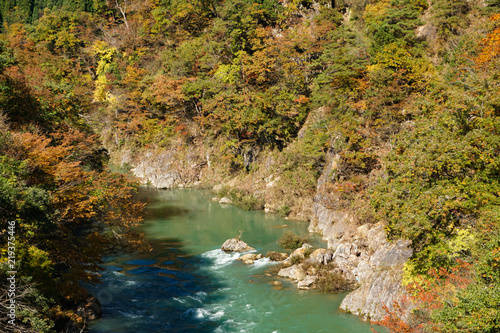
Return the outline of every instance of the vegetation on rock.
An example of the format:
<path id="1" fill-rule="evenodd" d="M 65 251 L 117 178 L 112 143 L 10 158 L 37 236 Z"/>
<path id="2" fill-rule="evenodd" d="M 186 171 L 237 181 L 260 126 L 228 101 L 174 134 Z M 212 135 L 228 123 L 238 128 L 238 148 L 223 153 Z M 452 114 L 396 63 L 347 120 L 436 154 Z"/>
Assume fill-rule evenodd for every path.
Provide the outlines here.
<path id="1" fill-rule="evenodd" d="M 286 232 L 283 236 L 278 239 L 278 244 L 282 247 L 286 249 L 290 249 L 294 250 L 301 247 L 303 244 L 307 242 L 308 238 L 307 236 L 301 236 L 297 235 L 292 232 Z"/>

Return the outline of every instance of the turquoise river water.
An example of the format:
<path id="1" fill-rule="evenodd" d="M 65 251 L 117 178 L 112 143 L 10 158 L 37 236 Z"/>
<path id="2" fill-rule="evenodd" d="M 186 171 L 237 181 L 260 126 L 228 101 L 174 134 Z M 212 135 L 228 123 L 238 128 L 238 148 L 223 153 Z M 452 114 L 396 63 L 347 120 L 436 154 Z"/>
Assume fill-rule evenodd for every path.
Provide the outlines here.
<path id="1" fill-rule="evenodd" d="M 147 202 L 144 231 L 153 244 L 153 252 L 145 254 L 107 258 L 101 284 L 90 290 L 102 302 L 104 317 L 90 324 L 90 333 L 105 332 L 215 332 L 300 333 L 330 332 L 341 333 L 370 333 L 370 325 L 349 314 L 342 313 L 338 309 L 344 294 L 333 295 L 301 290 L 285 279 L 265 276 L 265 272 L 274 268 L 276 264 L 263 259 L 250 266 L 236 260 L 239 254 L 227 254 L 218 249 L 226 239 L 237 236 L 242 230 L 242 239 L 261 253 L 273 250 L 284 251 L 275 242 L 286 230 L 301 234 L 307 233 L 307 224 L 289 221 L 257 211 L 244 211 L 236 207 L 212 202 L 206 193 L 194 190 L 165 191 L 142 187 L 140 197 Z M 283 286 L 277 287 L 271 283 L 277 280 L 281 281 Z M 322 246 L 318 239 L 312 240 Z"/>

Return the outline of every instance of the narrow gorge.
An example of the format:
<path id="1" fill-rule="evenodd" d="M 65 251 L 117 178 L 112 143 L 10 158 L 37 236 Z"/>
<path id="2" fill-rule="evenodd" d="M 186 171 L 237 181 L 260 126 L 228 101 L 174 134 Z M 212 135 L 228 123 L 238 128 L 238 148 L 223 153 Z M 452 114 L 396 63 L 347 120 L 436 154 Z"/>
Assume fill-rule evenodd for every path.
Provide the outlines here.
<path id="1" fill-rule="evenodd" d="M 349 281 L 358 285 L 356 289 L 346 296 L 340 307 L 344 311 L 358 315 L 363 319 L 380 320 L 388 313 L 382 307 L 387 306 L 389 310 L 393 310 L 394 302 L 400 302 L 406 294 L 405 288 L 401 283 L 402 270 L 405 262 L 412 256 L 410 242 L 403 240 L 388 241 L 384 228 L 384 223 L 380 221 L 373 223 L 360 225 L 355 213 L 333 208 L 332 198 L 324 195 L 325 191 L 324 187 L 335 174 L 339 160 L 337 155 L 331 153 L 326 160 L 325 165 L 317 183 L 317 191 L 308 197 L 300 198 L 301 206 L 291 208 L 298 220 L 309 224 L 308 230 L 321 236 L 332 256 L 325 263 L 332 261 L 339 269 L 342 275 Z M 123 154 L 121 163 L 132 167 L 131 171 L 141 182 L 159 189 L 194 188 L 211 188 L 216 195 L 224 189 L 226 193 L 243 185 L 244 189 L 252 188 L 254 192 L 245 192 L 247 196 L 260 198 L 267 213 L 277 213 L 268 207 L 281 207 L 280 196 L 268 198 L 265 191 L 274 187 L 281 175 L 272 172 L 272 161 L 278 158 L 271 155 L 255 156 L 253 163 L 261 163 L 264 169 L 269 165 L 267 172 L 260 171 L 243 179 L 225 179 L 210 169 L 210 154 L 201 147 L 185 147 L 185 151 L 193 152 L 184 154 L 174 151 L 159 153 L 147 152 L 141 157 L 134 159 L 127 153 Z M 304 209 L 303 202 L 309 203 L 309 209 Z M 286 185 L 282 185 L 282 191 L 287 191 Z M 231 203 L 231 199 L 224 197 L 227 202 Z M 220 178 L 220 182 L 213 181 Z"/>

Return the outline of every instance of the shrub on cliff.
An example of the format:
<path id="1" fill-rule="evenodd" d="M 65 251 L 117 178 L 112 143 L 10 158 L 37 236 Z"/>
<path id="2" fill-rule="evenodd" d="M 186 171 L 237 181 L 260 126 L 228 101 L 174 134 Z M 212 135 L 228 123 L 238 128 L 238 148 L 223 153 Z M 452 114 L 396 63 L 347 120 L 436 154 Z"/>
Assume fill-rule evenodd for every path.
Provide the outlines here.
<path id="1" fill-rule="evenodd" d="M 317 289 L 322 292 L 327 293 L 334 293 L 349 290 L 351 289 L 351 283 L 344 278 L 341 274 L 337 274 L 330 271 L 322 271 L 319 275 L 316 285 Z"/>

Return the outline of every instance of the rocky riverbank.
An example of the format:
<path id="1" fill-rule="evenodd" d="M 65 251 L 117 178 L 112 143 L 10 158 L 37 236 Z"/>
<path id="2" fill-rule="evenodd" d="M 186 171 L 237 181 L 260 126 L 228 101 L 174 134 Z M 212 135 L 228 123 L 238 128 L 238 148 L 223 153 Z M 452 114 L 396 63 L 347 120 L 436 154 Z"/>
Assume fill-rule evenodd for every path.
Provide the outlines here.
<path id="1" fill-rule="evenodd" d="M 320 289 L 324 291 L 354 290 L 346 296 L 341 305 L 342 310 L 357 315 L 366 320 L 381 320 L 386 313 L 382 306 L 386 305 L 391 311 L 395 302 L 399 302 L 405 294 L 405 290 L 401 283 L 402 266 L 412 254 L 409 242 L 401 240 L 393 243 L 387 241 L 382 222 L 371 226 L 365 225 L 358 227 L 353 234 L 346 234 L 338 240 L 335 247 L 313 249 L 311 245 L 306 243 L 288 255 L 282 253 L 278 260 L 283 264 L 277 275 L 294 281 L 299 289 Z M 226 251 L 250 251 L 255 250 L 240 240 L 232 239 L 225 242 L 221 248 Z M 246 264 L 251 264 L 265 257 L 272 258 L 261 254 L 250 253 L 243 255 L 238 259 Z"/>

